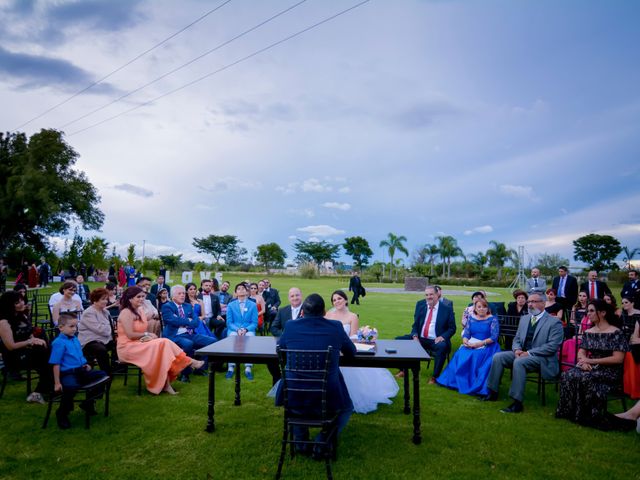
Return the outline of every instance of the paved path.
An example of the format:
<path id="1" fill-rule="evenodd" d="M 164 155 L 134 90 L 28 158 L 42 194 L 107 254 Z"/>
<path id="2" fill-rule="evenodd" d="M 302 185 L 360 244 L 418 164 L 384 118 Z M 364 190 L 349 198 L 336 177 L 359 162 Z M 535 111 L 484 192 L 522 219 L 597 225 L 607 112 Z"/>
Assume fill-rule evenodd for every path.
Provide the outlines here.
<path id="1" fill-rule="evenodd" d="M 406 291 L 402 288 L 373 288 L 366 287 L 367 292 L 383 293 L 388 294 L 419 294 L 424 292 L 418 291 Z M 470 298 L 471 296 L 476 290 L 451 290 L 443 289 L 442 291 L 444 296 L 466 296 Z M 491 292 L 487 292 L 487 295 L 492 296 L 497 294 Z"/>

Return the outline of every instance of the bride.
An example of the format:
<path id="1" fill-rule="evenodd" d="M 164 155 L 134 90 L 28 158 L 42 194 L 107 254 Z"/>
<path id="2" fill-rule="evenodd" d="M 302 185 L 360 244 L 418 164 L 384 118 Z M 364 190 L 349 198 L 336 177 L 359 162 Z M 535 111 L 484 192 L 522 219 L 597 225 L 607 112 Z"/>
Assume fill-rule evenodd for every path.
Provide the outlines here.
<path id="1" fill-rule="evenodd" d="M 345 367 L 340 367 L 341 371 L 354 406 L 355 413 L 366 413 L 376 410 L 378 403 L 391 404 L 399 389 L 398 385 L 394 377 L 387 369 L 379 368 Z M 350 339 L 357 338 L 359 323 L 358 316 L 347 309 L 348 298 L 345 292 L 337 289 L 331 296 L 332 309 L 324 316 L 328 319 L 340 321 Z"/>

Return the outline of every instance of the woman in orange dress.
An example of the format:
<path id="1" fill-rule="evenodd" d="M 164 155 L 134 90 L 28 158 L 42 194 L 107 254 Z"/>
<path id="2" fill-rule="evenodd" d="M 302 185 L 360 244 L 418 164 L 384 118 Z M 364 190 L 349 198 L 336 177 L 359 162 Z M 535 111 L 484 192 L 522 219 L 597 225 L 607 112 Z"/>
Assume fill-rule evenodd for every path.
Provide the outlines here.
<path id="1" fill-rule="evenodd" d="M 147 295 L 140 287 L 135 286 L 127 288 L 120 301 L 120 312 L 117 322 L 117 353 L 120 360 L 140 367 L 144 375 L 146 387 L 151 393 L 158 394 L 163 391 L 172 394 L 177 394 L 170 384 L 182 370 L 190 366 L 195 369 L 201 368 L 205 362 L 192 359 L 185 354 L 180 347 L 170 340 L 165 338 L 159 338 L 155 335 L 147 331 L 147 321 L 142 306 Z"/>
<path id="2" fill-rule="evenodd" d="M 264 313 L 266 309 L 266 304 L 264 299 L 260 293 L 259 295 L 259 288 L 257 283 L 250 283 L 250 298 L 256 301 L 258 313 L 258 330 L 262 332 L 264 325 Z"/>

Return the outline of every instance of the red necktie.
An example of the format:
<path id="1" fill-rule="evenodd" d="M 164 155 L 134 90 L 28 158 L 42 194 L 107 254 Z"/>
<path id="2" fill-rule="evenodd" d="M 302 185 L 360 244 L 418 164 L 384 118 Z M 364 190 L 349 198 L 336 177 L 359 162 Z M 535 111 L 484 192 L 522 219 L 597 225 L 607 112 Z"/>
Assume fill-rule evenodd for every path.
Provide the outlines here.
<path id="1" fill-rule="evenodd" d="M 428 307 L 428 313 L 427 317 L 423 331 L 423 335 L 421 335 L 425 338 L 428 338 L 428 334 L 433 314 L 433 307 L 429 306 Z"/>
<path id="2" fill-rule="evenodd" d="M 590 299 L 594 299 L 595 297 L 595 282 L 591 282 L 590 295 Z"/>
<path id="3" fill-rule="evenodd" d="M 182 305 L 178 305 L 179 316 L 182 318 L 186 318 L 185 317 L 184 311 Z"/>

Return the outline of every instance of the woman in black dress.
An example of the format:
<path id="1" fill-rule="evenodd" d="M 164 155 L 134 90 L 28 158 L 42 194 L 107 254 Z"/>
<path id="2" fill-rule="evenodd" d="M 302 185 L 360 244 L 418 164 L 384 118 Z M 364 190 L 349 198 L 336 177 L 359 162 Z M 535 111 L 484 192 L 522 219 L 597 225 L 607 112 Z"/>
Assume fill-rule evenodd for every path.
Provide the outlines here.
<path id="1" fill-rule="evenodd" d="M 613 314 L 611 307 L 602 300 L 594 299 L 589 301 L 587 311 L 592 327 L 585 332 L 578 353 L 576 367 L 562 373 L 559 400 L 556 413 L 556 418 L 565 418 L 580 424 L 602 429 L 612 429 L 611 420 L 605 415 L 607 395 L 611 388 L 622 383 L 622 366 L 628 346 L 624 333 L 612 324 Z"/>

